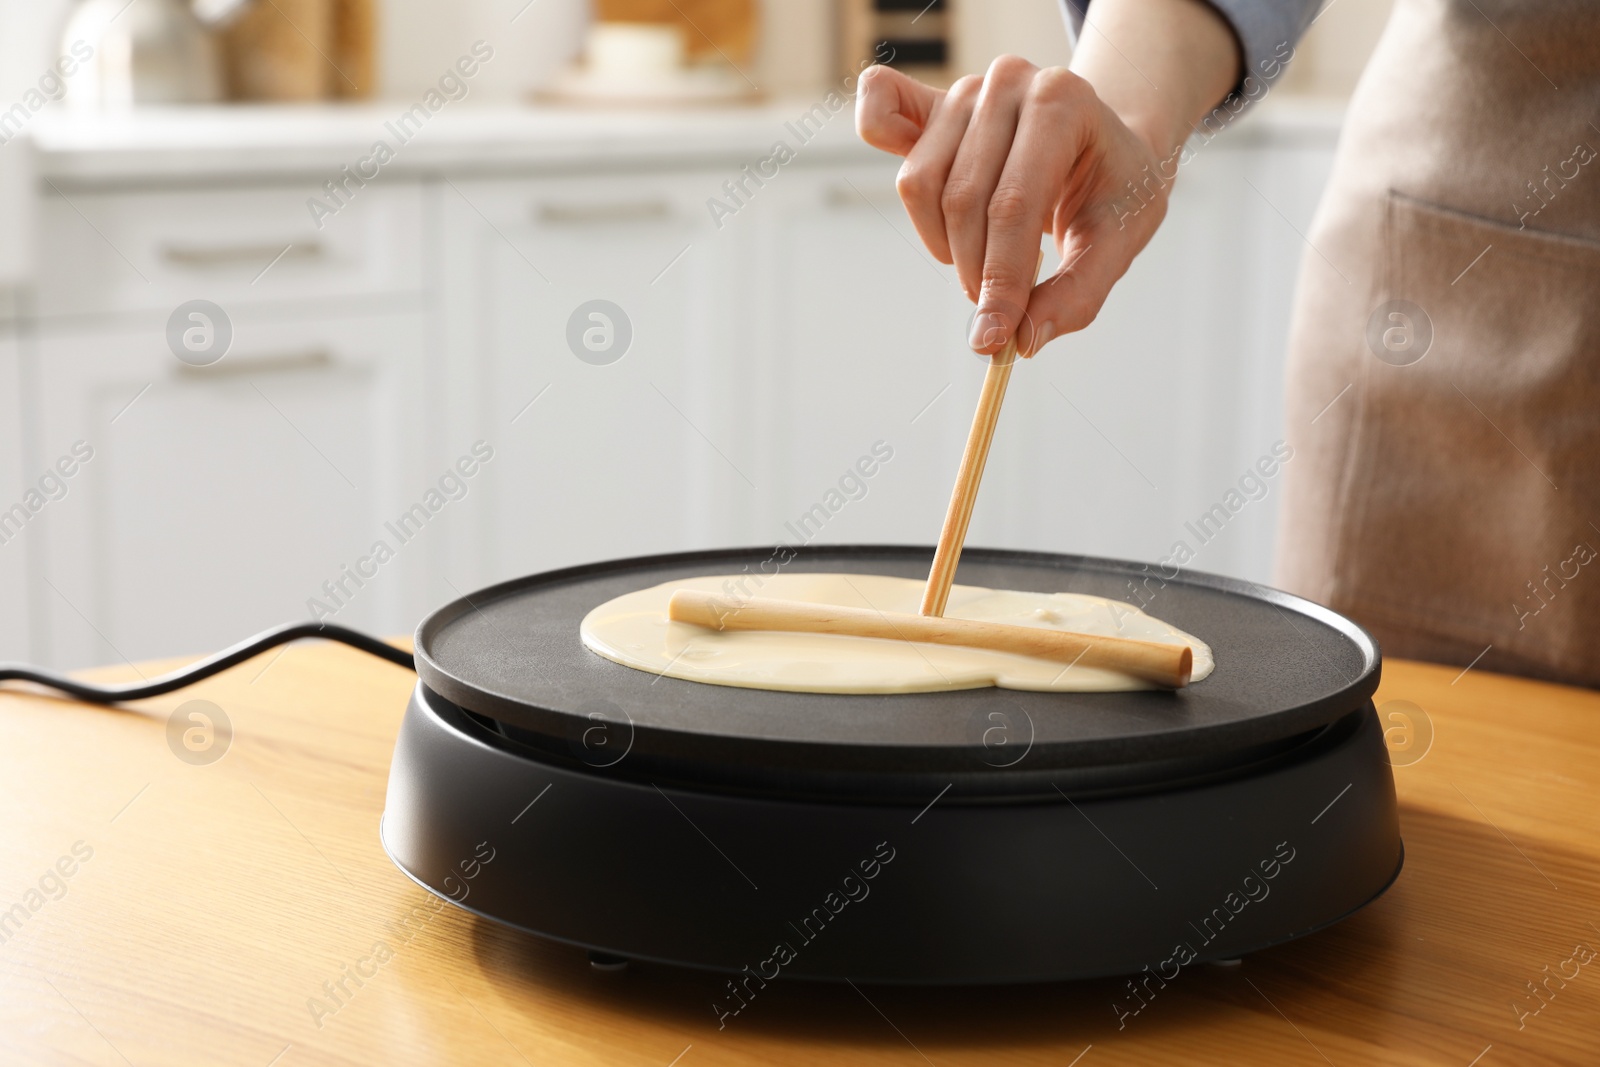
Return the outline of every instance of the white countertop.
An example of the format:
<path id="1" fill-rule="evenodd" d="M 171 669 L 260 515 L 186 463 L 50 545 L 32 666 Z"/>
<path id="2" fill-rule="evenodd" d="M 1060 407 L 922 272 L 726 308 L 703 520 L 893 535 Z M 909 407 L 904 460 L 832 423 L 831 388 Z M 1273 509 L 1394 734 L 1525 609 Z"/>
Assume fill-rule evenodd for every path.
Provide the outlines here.
<path id="1" fill-rule="evenodd" d="M 393 128 L 408 105 L 397 103 L 303 107 L 253 106 L 138 109 L 124 114 L 40 114 L 29 129 L 43 176 L 76 183 L 283 177 L 331 172 L 369 155 L 379 139 L 395 150 L 386 172 L 429 173 L 462 168 L 536 170 L 600 166 L 654 165 L 721 157 L 751 162 L 764 158 L 777 138 L 797 147 L 800 139 L 784 127 L 813 103 L 796 100 L 759 105 L 696 109 L 608 110 L 555 107 L 498 107 L 447 104 L 404 142 Z M 800 154 L 870 158 L 876 154 L 853 136 L 853 116 L 847 107 L 832 116 Z"/>
<path id="2" fill-rule="evenodd" d="M 77 114 L 53 109 L 36 115 L 25 133 L 36 149 L 38 172 L 51 180 L 84 185 L 270 179 L 330 172 L 367 156 L 380 138 L 396 151 L 386 170 L 421 174 L 463 170 L 533 171 L 700 162 L 713 157 L 748 162 L 765 157 L 779 138 L 796 148 L 799 162 L 882 158 L 854 136 L 852 107 L 842 108 L 804 147 L 790 125 L 817 101 L 796 97 L 754 105 L 690 109 L 620 110 L 543 106 L 500 107 L 448 104 L 403 143 L 391 126 L 409 105 L 396 101 L 347 106 L 226 106 L 138 109 L 124 113 Z M 1343 106 L 1335 102 L 1283 97 L 1268 100 L 1246 115 L 1217 144 L 1247 147 L 1266 141 L 1331 140 L 1337 136 Z"/>

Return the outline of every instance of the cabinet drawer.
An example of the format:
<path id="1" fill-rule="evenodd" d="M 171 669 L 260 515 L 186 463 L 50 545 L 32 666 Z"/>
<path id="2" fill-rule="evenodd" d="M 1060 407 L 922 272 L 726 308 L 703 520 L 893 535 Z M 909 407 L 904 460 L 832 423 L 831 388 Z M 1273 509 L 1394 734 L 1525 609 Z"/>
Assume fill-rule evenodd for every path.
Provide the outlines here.
<path id="1" fill-rule="evenodd" d="M 324 301 L 416 291 L 422 287 L 421 192 L 414 182 L 364 188 L 339 213 L 314 220 L 306 201 L 322 192 L 308 181 L 304 184 L 239 189 L 83 192 L 43 185 L 39 308 L 45 316 L 87 315 L 169 308 L 198 297 L 226 307 L 279 301 Z"/>

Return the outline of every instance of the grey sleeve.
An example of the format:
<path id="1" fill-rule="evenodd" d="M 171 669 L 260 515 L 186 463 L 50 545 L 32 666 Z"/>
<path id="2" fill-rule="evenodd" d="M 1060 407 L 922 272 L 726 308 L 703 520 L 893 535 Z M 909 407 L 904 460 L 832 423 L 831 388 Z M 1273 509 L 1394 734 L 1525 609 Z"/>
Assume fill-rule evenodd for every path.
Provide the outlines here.
<path id="1" fill-rule="evenodd" d="M 1283 72 L 1294 51 L 1294 46 L 1314 18 L 1322 0 L 1206 0 L 1231 26 L 1243 52 L 1245 74 L 1233 92 L 1247 101 L 1258 99 Z M 1061 0 L 1068 22 L 1069 34 L 1075 46 L 1083 28 L 1088 0 Z"/>

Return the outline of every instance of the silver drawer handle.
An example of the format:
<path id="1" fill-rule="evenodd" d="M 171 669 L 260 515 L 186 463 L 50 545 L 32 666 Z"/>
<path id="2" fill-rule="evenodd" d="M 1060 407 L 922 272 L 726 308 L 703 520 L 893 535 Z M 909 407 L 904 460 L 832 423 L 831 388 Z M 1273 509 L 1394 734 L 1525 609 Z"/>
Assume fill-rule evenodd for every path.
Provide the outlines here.
<path id="1" fill-rule="evenodd" d="M 335 362 L 333 354 L 325 348 L 311 348 L 258 355 L 227 357 L 214 364 L 199 366 L 177 363 L 173 370 L 180 378 L 211 380 L 331 368 Z"/>
<path id="2" fill-rule="evenodd" d="M 584 204 L 543 203 L 534 209 L 534 217 L 542 223 L 556 225 L 589 225 L 657 221 L 669 218 L 673 213 L 672 206 L 665 200 L 654 199 L 650 200 Z"/>
<path id="3" fill-rule="evenodd" d="M 293 260 L 318 260 L 324 258 L 325 250 L 320 241 L 308 240 L 294 243 L 275 244 L 216 246 L 171 244 L 162 246 L 161 255 L 166 262 L 186 268 L 202 268 L 241 264 L 264 266 L 270 262 Z"/>

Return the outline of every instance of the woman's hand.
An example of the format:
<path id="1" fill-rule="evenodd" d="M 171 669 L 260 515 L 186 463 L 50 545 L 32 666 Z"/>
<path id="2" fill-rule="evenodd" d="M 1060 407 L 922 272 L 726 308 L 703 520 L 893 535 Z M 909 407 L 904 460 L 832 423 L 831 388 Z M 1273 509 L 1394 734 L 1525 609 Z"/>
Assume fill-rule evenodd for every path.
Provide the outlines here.
<path id="1" fill-rule="evenodd" d="M 864 72 L 857 102 L 857 131 L 867 143 L 905 158 L 896 186 L 922 240 L 936 259 L 955 266 L 963 290 L 978 306 L 970 342 L 975 351 L 993 355 L 1016 333 L 1019 352 L 1030 356 L 1054 337 L 1084 328 L 1096 317 L 1111 288 L 1154 234 L 1164 215 L 1183 140 L 1197 119 L 1220 101 L 1239 74 L 1239 50 L 1225 21 L 1202 0 L 1097 0 L 1073 60 L 1074 70 L 1038 67 L 1014 55 L 996 59 L 983 78 L 965 77 L 943 92 L 882 65 Z M 1051 277 L 1033 285 L 1042 234 L 1052 233 L 1063 264 Z M 1169 88 L 1159 92 L 1141 67 Z"/>
<path id="2" fill-rule="evenodd" d="M 1018 330 L 1018 350 L 1029 356 L 1052 338 L 1092 323 L 1110 290 L 1153 235 L 1165 213 L 1173 159 L 1164 177 L 1157 153 L 1101 101 L 1087 81 L 1063 68 L 1039 68 L 1016 56 L 1003 56 L 993 63 L 984 78 L 964 77 L 944 93 L 890 68 L 876 65 L 863 74 L 857 108 L 857 130 L 868 144 L 904 157 L 896 187 L 922 240 L 936 259 L 955 266 L 964 292 L 979 305 L 970 342 L 975 351 L 992 355 Z M 1064 265 L 1053 276 L 1034 286 L 1041 234 L 1052 233 Z"/>

